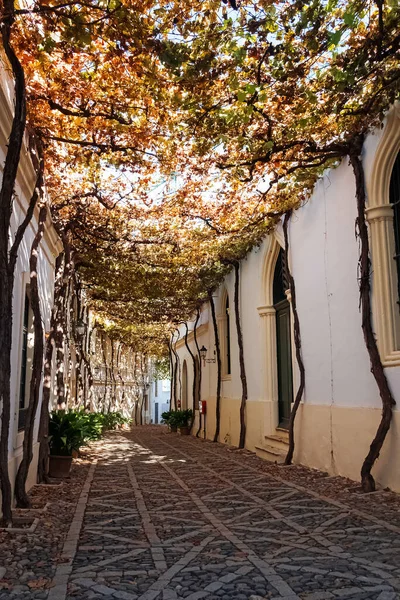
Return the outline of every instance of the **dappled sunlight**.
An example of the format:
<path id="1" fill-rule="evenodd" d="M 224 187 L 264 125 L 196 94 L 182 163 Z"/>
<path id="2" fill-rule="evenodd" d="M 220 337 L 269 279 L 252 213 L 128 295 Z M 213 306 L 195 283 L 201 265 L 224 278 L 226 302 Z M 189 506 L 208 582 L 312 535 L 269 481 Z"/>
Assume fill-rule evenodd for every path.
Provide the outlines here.
<path id="1" fill-rule="evenodd" d="M 144 464 L 153 465 L 160 463 L 165 463 L 169 464 L 178 463 L 185 463 L 188 461 L 184 458 L 178 458 L 170 456 L 167 454 L 158 454 L 146 447 L 141 445 L 140 443 L 128 441 L 124 435 L 118 435 L 118 437 L 112 436 L 100 441 L 96 445 L 96 451 L 101 452 L 102 458 L 102 462 L 107 465 L 122 462 L 129 462 L 135 458 L 139 458 L 140 462 Z"/>

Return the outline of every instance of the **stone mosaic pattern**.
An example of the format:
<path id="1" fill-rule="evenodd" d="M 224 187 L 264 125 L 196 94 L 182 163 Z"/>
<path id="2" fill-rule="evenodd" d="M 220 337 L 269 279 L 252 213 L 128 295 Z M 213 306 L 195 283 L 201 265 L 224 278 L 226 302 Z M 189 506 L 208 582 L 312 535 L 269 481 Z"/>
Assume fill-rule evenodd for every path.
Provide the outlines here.
<path id="1" fill-rule="evenodd" d="M 201 600 L 240 600 L 283 599 L 332 600 L 351 599 L 394 600 L 400 597 L 400 529 L 357 512 L 339 503 L 320 498 L 272 476 L 221 450 L 218 446 L 152 429 L 138 428 L 134 433 L 110 437 L 106 445 L 106 452 L 94 468 L 76 552 L 68 570 L 68 585 L 63 595 L 69 600 L 103 600 L 110 597 L 119 600 Z M 61 593 L 53 599 L 64 600 Z"/>

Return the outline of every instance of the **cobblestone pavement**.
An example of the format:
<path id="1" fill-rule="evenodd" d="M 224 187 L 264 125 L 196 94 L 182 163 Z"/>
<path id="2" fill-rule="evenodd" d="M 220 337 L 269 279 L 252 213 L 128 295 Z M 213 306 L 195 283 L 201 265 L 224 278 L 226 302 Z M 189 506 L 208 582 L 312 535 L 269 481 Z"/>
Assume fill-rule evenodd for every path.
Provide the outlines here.
<path id="1" fill-rule="evenodd" d="M 109 437 L 103 457 L 90 470 L 64 550 L 64 557 L 58 568 L 48 600 L 103 600 L 108 597 L 123 600 L 201 600 L 259 600 L 266 598 L 291 600 L 360 599 L 393 600 L 400 597 L 400 528 L 357 511 L 340 503 L 313 495 L 295 485 L 266 473 L 253 461 L 240 460 L 217 445 L 171 434 L 138 428 L 132 433 Z"/>

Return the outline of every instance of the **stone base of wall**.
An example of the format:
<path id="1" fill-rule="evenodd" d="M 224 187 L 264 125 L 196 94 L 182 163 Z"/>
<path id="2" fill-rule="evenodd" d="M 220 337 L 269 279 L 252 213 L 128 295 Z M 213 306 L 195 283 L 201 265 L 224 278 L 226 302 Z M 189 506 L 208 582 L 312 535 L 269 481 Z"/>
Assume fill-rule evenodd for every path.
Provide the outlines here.
<path id="1" fill-rule="evenodd" d="M 381 416 L 381 409 L 355 408 L 306 404 L 302 404 L 296 417 L 295 434 L 296 445 L 294 462 L 325 471 L 332 475 L 339 475 L 359 482 L 361 466 L 376 432 Z M 392 424 L 381 454 L 372 472 L 378 485 L 400 492 L 400 415 L 397 410 L 393 416 Z M 273 428 L 271 424 L 271 403 L 260 401 L 248 401 L 246 419 L 247 426 L 246 437 L 246 448 L 254 452 L 256 447 L 265 445 L 265 435 L 270 435 Z M 219 442 L 237 447 L 239 439 L 239 419 L 240 399 L 221 398 L 221 417 Z M 215 432 L 215 397 L 207 398 L 206 438 L 212 440 Z M 192 432 L 195 436 L 198 429 L 198 413 L 196 413 L 195 423 Z M 199 437 L 204 437 L 203 427 Z"/>
<path id="2" fill-rule="evenodd" d="M 36 441 L 33 446 L 33 458 L 30 467 L 27 480 L 27 488 L 28 490 L 34 486 L 37 482 L 37 469 L 39 450 L 39 445 Z M 21 453 L 11 458 L 8 463 L 9 473 L 12 489 L 12 494 L 14 494 L 14 489 L 15 479 L 19 465 L 22 459 L 22 447 L 21 449 Z M 1 493 L 0 498 L 1 500 Z"/>
<path id="3" fill-rule="evenodd" d="M 296 447 L 295 461 L 299 463 L 326 471 L 332 475 L 341 475 L 359 482 L 361 466 L 376 432 L 381 416 L 381 409 L 365 408 L 332 407 L 317 405 L 302 405 L 299 410 L 295 436 L 297 449 Z M 380 456 L 373 469 L 373 475 L 379 485 L 400 492 L 400 413 L 395 410 L 390 430 Z"/>

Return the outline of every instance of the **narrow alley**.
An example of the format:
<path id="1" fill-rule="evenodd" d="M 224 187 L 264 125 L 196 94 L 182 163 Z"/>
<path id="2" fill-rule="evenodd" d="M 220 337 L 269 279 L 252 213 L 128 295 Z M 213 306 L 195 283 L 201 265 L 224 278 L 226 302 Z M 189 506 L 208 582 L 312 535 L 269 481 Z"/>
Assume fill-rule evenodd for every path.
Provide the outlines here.
<path id="1" fill-rule="evenodd" d="M 369 513 L 358 510 L 356 493 L 348 493 L 350 504 L 320 496 L 293 482 L 290 475 L 297 467 L 287 469 L 263 462 L 253 455 L 235 452 L 221 446 L 189 437 L 169 435 L 162 428 L 144 427 L 109 436 L 104 444 L 105 452 L 99 460 L 91 465 L 49 594 L 48 600 L 103 600 L 110 597 L 119 600 L 172 600 L 182 598 L 190 600 L 260 600 L 266 598 L 322 600 L 348 598 L 393 600 L 400 595 L 400 523 L 389 514 L 387 522 Z"/>

